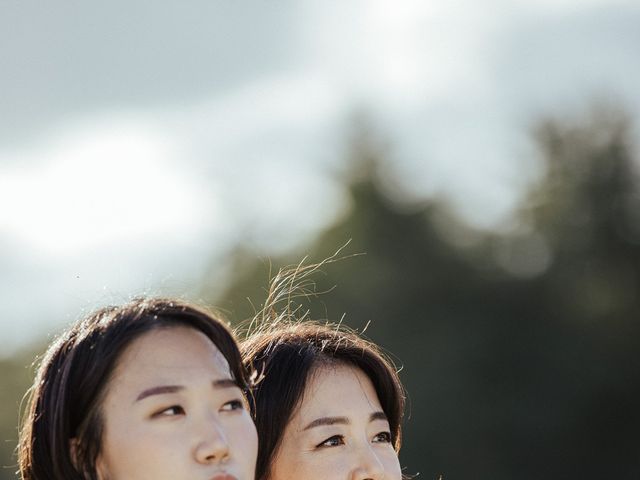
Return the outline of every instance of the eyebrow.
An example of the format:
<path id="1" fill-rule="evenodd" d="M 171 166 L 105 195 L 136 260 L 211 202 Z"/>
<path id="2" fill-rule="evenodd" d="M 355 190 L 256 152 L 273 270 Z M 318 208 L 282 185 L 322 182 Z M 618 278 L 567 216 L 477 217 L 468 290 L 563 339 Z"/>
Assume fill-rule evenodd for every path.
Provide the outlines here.
<path id="1" fill-rule="evenodd" d="M 143 391 L 138 395 L 134 402 L 134 403 L 151 396 L 158 395 L 175 393 L 183 390 L 186 388 L 181 385 L 163 385 L 150 388 Z M 220 379 L 212 382 L 212 386 L 216 389 L 238 388 L 238 386 L 234 380 L 229 378 L 227 379 Z"/>
<path id="2" fill-rule="evenodd" d="M 368 421 L 372 422 L 376 420 L 388 421 L 388 419 L 386 415 L 383 411 L 378 411 L 376 412 L 375 412 L 370 415 L 370 420 Z"/>
<path id="3" fill-rule="evenodd" d="M 309 423 L 303 430 L 304 431 L 317 427 L 322 426 L 329 426 L 338 424 L 343 425 L 347 425 L 351 423 L 347 417 L 321 417 Z M 387 417 L 384 412 L 378 411 L 371 414 L 369 418 L 369 422 L 372 422 L 376 420 L 380 420 L 387 421 Z"/>

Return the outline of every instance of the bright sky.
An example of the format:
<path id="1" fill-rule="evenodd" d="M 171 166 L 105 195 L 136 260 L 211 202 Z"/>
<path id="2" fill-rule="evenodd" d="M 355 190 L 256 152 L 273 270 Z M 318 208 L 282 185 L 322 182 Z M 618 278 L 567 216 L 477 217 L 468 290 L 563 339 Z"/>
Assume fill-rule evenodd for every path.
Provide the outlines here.
<path id="1" fill-rule="evenodd" d="M 106 4 L 20 1 L 0 4 L 0 213 L 0 335 L 15 348 L 48 333 L 100 303 L 118 301 L 140 292 L 181 294 L 196 285 L 203 272 L 217 265 L 224 280 L 225 256 L 240 240 L 261 252 L 276 252 L 300 245 L 343 213 L 350 203 L 339 180 L 346 127 L 352 112 L 364 108 L 392 146 L 391 173 L 411 198 L 447 197 L 463 218 L 480 228 L 493 228 L 504 222 L 536 168 L 526 138 L 526 128 L 536 115 L 581 108 L 594 96 L 614 98 L 636 115 L 640 110 L 640 28 L 640 3 L 620 0 L 470 1 L 441 2 L 368 0 L 312 2 L 281 1 L 246 4 L 200 0 L 188 3 L 115 0 Z"/>

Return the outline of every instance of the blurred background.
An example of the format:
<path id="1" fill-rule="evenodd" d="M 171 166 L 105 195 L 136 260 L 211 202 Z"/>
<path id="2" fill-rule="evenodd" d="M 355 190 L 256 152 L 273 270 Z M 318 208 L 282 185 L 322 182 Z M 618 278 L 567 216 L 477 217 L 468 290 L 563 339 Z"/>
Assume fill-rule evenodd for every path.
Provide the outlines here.
<path id="1" fill-rule="evenodd" d="M 66 325 L 101 305 L 123 302 L 137 294 L 172 295 L 217 306 L 235 323 L 249 317 L 262 302 L 271 267 L 326 258 L 351 239 L 343 254 L 365 253 L 324 267 L 318 288 L 336 287 L 310 306 L 315 319 L 341 320 L 360 330 L 390 351 L 399 367 L 410 398 L 401 461 L 406 473 L 429 479 L 473 479 L 640 478 L 640 209 L 639 166 L 640 3 L 621 0 L 503 0 L 438 2 L 363 0 L 310 2 L 145 1 L 49 2 L 2 0 L 0 12 L 0 479 L 17 479 L 15 449 L 20 402 L 33 376 L 33 360 Z"/>

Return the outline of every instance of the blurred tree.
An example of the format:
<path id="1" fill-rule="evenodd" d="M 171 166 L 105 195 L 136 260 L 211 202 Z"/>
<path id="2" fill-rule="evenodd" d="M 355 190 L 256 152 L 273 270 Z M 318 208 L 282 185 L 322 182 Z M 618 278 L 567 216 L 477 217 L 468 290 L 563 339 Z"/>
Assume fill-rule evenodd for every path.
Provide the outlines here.
<path id="1" fill-rule="evenodd" d="M 387 160 L 375 139 L 357 132 L 348 154 L 354 168 L 349 187 L 354 205 L 350 213 L 306 250 L 315 261 L 329 256 L 349 238 L 353 240 L 347 251 L 367 254 L 326 266 L 327 277 L 318 277 L 318 291 L 337 285 L 337 289 L 309 303 L 313 318 L 337 321 L 345 314 L 345 322 L 360 330 L 371 319 L 366 335 L 397 355 L 411 402 L 401 459 L 407 473 L 420 472 L 425 477 L 501 479 L 577 478 L 640 478 L 640 442 L 635 433 L 640 425 L 640 364 L 636 352 L 640 346 L 638 282 L 640 278 L 640 201 L 630 147 L 628 121 L 618 112 L 610 111 L 576 125 L 556 120 L 541 121 L 534 133 L 547 173 L 532 192 L 518 219 L 520 226 L 509 236 L 471 232 L 436 201 L 408 209 L 393 202 L 382 192 L 380 167 Z M 220 303 L 238 320 L 249 317 L 260 304 L 269 275 L 267 265 L 247 262 L 246 252 L 238 250 L 238 280 Z M 274 262 L 273 268 L 300 260 L 300 252 Z M 473 236 L 474 242 L 451 241 L 452 235 Z"/>
<path id="2" fill-rule="evenodd" d="M 0 376 L 1 380 L 0 399 L 0 480 L 16 479 L 17 463 L 15 451 L 17 445 L 19 416 L 19 408 L 23 397 L 32 380 L 34 372 L 30 367 L 36 353 L 30 349 L 10 358 L 0 360 Z"/>
<path id="3" fill-rule="evenodd" d="M 389 155 L 379 141 L 364 128 L 356 131 L 349 148 L 351 211 L 304 250 L 316 261 L 329 256 L 351 237 L 352 241 L 345 253 L 366 253 L 325 267 L 326 276 L 317 277 L 319 292 L 336 285 L 336 289 L 309 302 L 313 319 L 341 320 L 360 330 L 371 321 L 365 334 L 395 354 L 411 401 L 401 458 L 407 473 L 419 472 L 428 480 L 443 472 L 445 479 L 615 478 L 623 480 L 640 478 L 640 414 L 636 405 L 640 404 L 640 322 L 640 195 L 628 119 L 618 111 L 605 109 L 582 121 L 550 119 L 540 122 L 533 133 L 546 173 L 522 206 L 510 235 L 474 232 L 454 217 L 445 204 L 435 201 L 419 205 L 400 205 L 385 194 L 389 188 L 383 173 Z M 14 456 L 18 404 L 32 377 L 32 351 L 0 362 L 0 439 L 0 480 L 16 478 Z M 252 260 L 256 254 L 240 245 L 235 256 L 234 282 L 223 298 L 209 298 L 237 321 L 250 317 L 264 297 L 269 275 L 269 264 Z M 293 252 L 286 258 L 276 259 L 272 268 L 299 261 L 303 253 Z"/>

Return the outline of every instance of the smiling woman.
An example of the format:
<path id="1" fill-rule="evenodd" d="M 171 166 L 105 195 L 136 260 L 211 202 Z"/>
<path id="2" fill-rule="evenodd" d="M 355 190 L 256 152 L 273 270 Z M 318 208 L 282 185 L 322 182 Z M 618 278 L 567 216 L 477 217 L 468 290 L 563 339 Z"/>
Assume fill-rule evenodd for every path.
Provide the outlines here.
<path id="1" fill-rule="evenodd" d="M 252 394 L 249 399 L 258 434 L 259 446 L 256 468 L 256 480 L 401 480 L 402 476 L 398 455 L 401 443 L 405 398 L 404 389 L 394 364 L 377 345 L 341 325 L 322 324 L 308 320 L 309 310 L 301 313 L 301 306 L 294 305 L 294 299 L 313 295 L 316 291 L 313 276 L 324 265 L 337 261 L 344 246 L 320 263 L 304 265 L 304 260 L 295 266 L 283 268 L 271 279 L 263 307 L 253 318 L 244 332 L 240 347 L 245 368 L 251 372 Z"/>
<path id="2" fill-rule="evenodd" d="M 245 364 L 260 376 L 251 399 L 259 437 L 259 448 L 256 476 L 257 480 L 289 480 L 293 479 L 318 480 L 400 480 L 402 476 L 397 454 L 401 443 L 401 423 L 404 407 L 403 389 L 393 365 L 374 344 L 345 329 L 307 322 L 277 322 L 249 336 L 241 345 Z"/>
<path id="3" fill-rule="evenodd" d="M 122 306 L 102 309 L 74 325 L 49 348 L 37 374 L 21 434 L 19 457 L 22 480 L 61 480 L 78 479 L 117 480 L 121 479 L 152 480 L 253 480 L 257 449 L 256 429 L 245 405 L 246 378 L 234 338 L 226 326 L 202 310 L 174 300 L 158 299 L 141 299 Z"/>

